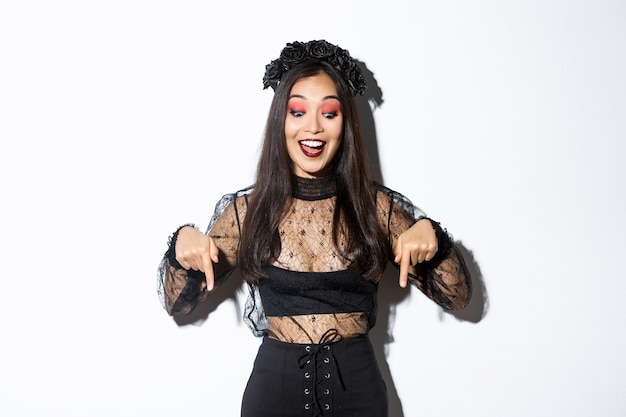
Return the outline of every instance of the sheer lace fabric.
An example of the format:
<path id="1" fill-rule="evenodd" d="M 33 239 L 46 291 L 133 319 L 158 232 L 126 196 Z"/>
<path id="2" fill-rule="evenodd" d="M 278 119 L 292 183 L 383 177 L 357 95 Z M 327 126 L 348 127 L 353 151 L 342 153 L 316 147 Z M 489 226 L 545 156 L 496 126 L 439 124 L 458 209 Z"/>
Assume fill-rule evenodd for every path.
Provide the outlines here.
<path id="1" fill-rule="evenodd" d="M 348 271 L 347 261 L 340 256 L 333 242 L 332 222 L 335 203 L 333 178 L 310 180 L 295 177 L 292 203 L 280 224 L 281 251 L 274 264 L 267 267 L 268 278 L 247 284 L 250 291 L 244 315 L 244 319 L 255 335 L 265 335 L 279 340 L 296 343 L 317 343 L 320 336 L 330 329 L 337 329 L 341 338 L 349 338 L 366 333 L 375 323 L 377 284 Z M 471 289 L 468 273 L 462 258 L 454 247 L 450 236 L 433 221 L 439 242 L 439 250 L 435 260 L 410 268 L 410 282 L 425 294 L 446 309 L 462 308 L 469 300 Z M 241 228 L 246 211 L 248 196 L 254 189 L 249 188 L 224 196 L 217 204 L 207 232 L 214 239 L 220 250 L 220 262 L 214 266 L 217 283 L 223 281 L 236 266 L 236 256 Z M 162 302 L 169 314 L 187 314 L 208 296 L 203 273 L 183 270 L 173 256 L 173 248 L 171 244 L 160 265 L 158 274 L 159 292 Z M 377 192 L 377 212 L 380 226 L 388 238 L 390 253 L 400 235 L 425 214 L 402 195 L 381 185 L 375 185 Z M 346 244 L 340 232 L 339 247 Z"/>
<path id="2" fill-rule="evenodd" d="M 291 343 L 321 343 L 330 329 L 336 330 L 340 338 L 352 338 L 367 333 L 369 328 L 367 315 L 362 312 L 355 312 L 351 313 L 323 314 L 308 314 L 289 316 L 272 316 L 268 317 L 268 337 L 279 340 Z"/>

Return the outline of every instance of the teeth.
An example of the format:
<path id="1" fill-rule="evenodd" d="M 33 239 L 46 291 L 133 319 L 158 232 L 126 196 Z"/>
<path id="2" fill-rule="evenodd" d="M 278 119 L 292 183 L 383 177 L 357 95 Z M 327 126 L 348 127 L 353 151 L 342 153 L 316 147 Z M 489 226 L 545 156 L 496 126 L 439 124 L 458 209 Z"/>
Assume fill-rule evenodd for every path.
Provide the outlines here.
<path id="1" fill-rule="evenodd" d="M 303 145 L 309 147 L 316 148 L 321 147 L 325 144 L 321 141 L 309 140 L 305 140 L 300 142 L 302 146 Z"/>

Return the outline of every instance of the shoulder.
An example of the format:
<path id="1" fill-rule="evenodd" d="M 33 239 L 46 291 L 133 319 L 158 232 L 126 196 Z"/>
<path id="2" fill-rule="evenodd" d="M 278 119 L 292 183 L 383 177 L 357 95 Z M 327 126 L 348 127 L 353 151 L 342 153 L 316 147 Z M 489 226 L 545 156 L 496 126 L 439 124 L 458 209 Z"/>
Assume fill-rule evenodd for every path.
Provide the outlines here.
<path id="1" fill-rule="evenodd" d="M 238 217 L 247 207 L 248 196 L 252 193 L 254 186 L 248 186 L 232 193 L 224 194 L 218 201 L 215 206 L 214 212 L 209 223 L 208 229 L 210 230 L 218 219 L 224 215 L 229 214 Z"/>
<path id="2" fill-rule="evenodd" d="M 424 212 L 413 204 L 411 200 L 403 194 L 377 182 L 373 182 L 373 186 L 375 190 L 377 205 L 380 207 L 387 207 L 393 211 L 401 210 L 414 219 L 425 216 Z"/>

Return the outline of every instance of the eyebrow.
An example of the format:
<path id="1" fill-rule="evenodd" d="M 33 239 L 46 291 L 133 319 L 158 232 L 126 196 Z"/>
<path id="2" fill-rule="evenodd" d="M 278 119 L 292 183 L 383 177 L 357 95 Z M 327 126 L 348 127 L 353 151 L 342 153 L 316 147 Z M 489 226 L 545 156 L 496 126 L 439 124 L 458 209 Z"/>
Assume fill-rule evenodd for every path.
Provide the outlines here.
<path id="1" fill-rule="evenodd" d="M 322 98 L 322 101 L 330 99 L 334 99 L 338 101 L 340 101 L 338 97 L 334 95 L 329 95 Z M 295 94 L 290 96 L 289 95 L 289 99 L 295 98 L 299 98 L 304 100 L 308 99 L 305 96 L 297 94 Z"/>

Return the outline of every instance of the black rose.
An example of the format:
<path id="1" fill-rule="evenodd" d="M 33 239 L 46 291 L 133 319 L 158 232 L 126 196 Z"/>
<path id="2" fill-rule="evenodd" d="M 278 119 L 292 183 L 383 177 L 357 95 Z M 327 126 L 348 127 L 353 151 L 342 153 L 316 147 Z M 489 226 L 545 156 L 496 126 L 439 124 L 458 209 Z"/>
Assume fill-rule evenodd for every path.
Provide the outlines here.
<path id="1" fill-rule="evenodd" d="M 338 68 L 344 68 L 349 65 L 352 61 L 348 51 L 339 48 L 332 56 L 330 61 L 332 65 Z"/>
<path id="2" fill-rule="evenodd" d="M 273 61 L 266 66 L 266 71 L 263 78 L 263 83 L 264 89 L 271 87 L 275 90 L 279 82 L 282 78 L 284 71 L 284 67 L 282 61 L 279 59 Z"/>
<path id="3" fill-rule="evenodd" d="M 352 91 L 353 95 L 362 95 L 366 88 L 366 81 L 359 66 L 353 61 L 349 61 L 343 68 L 343 77 L 346 81 Z"/>
<path id="4" fill-rule="evenodd" d="M 318 59 L 321 59 L 333 56 L 337 49 L 337 47 L 331 44 L 324 40 L 316 40 L 308 42 L 308 52 L 310 57 Z"/>
<path id="5" fill-rule="evenodd" d="M 282 51 L 281 50 L 280 58 L 282 61 L 286 70 L 306 60 L 306 56 L 307 52 L 305 44 L 296 41 L 292 43 L 288 43 Z"/>

